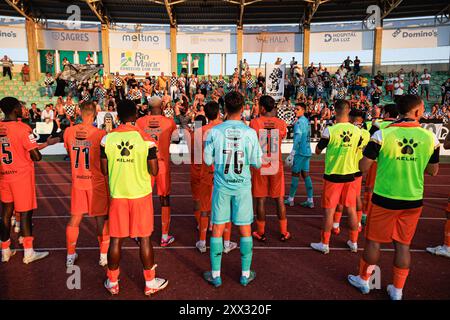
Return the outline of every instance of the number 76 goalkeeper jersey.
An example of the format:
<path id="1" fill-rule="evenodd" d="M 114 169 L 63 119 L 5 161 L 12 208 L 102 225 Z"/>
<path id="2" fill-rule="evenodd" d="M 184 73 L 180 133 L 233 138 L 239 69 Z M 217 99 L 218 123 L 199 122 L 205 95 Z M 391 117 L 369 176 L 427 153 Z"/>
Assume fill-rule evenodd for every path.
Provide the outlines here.
<path id="1" fill-rule="evenodd" d="M 256 132 L 240 121 L 234 120 L 229 120 L 212 128 L 208 134 L 205 142 L 204 157 L 205 163 L 208 165 L 214 164 L 214 187 L 216 191 L 232 195 L 238 193 L 242 190 L 246 190 L 251 189 L 251 178 L 250 165 L 258 169 L 261 165 L 261 161 L 262 153 Z"/>

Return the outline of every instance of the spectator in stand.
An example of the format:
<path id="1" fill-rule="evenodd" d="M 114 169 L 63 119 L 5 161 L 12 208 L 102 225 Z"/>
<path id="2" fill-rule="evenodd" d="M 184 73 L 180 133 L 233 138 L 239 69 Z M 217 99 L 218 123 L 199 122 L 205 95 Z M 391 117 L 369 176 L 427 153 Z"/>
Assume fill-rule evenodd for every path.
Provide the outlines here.
<path id="1" fill-rule="evenodd" d="M 418 96 L 419 95 L 419 91 L 417 79 L 410 82 L 409 87 L 409 94 Z"/>
<path id="2" fill-rule="evenodd" d="M 31 109 L 29 110 L 30 118 L 31 123 L 35 123 L 39 121 L 41 121 L 41 110 L 38 108 L 37 107 L 36 103 L 32 103 L 31 105 Z"/>
<path id="3" fill-rule="evenodd" d="M 383 86 L 384 80 L 385 79 L 381 72 L 382 71 L 378 71 L 376 76 L 374 78 L 375 84 L 380 88 L 384 87 Z"/>
<path id="4" fill-rule="evenodd" d="M 83 87 L 83 91 L 81 93 L 81 100 L 83 101 L 87 101 L 91 100 L 91 96 L 87 88 L 88 87 Z"/>
<path id="5" fill-rule="evenodd" d="M 158 77 L 157 82 L 159 88 L 159 92 L 160 91 L 166 92 L 167 87 L 167 83 L 168 79 L 164 74 L 164 72 L 161 72 L 160 76 Z"/>
<path id="6" fill-rule="evenodd" d="M 53 76 L 50 74 L 52 73 L 47 72 L 46 75 L 45 80 L 44 78 L 45 94 L 46 96 L 51 97 L 53 96 L 53 93 L 52 86 L 54 83 L 55 82 Z"/>
<path id="7" fill-rule="evenodd" d="M 394 82 L 395 78 L 393 74 L 394 73 L 389 73 L 388 78 L 387 77 L 385 88 L 386 92 L 386 96 L 390 96 L 391 99 L 393 99 L 394 93 Z"/>
<path id="8" fill-rule="evenodd" d="M 188 73 L 188 61 L 186 57 L 184 57 L 181 62 L 181 73 L 187 75 Z"/>
<path id="9" fill-rule="evenodd" d="M 345 68 L 345 70 L 346 68 L 349 73 L 351 70 L 351 66 L 349 65 L 353 64 L 353 62 L 350 58 L 350 56 L 348 56 L 346 60 L 345 59 L 343 63 Z"/>
<path id="10" fill-rule="evenodd" d="M 360 62 L 361 62 L 359 58 L 357 57 L 359 56 L 356 56 L 354 61 L 353 64 L 354 62 L 353 73 L 357 76 L 360 71 Z"/>
<path id="11" fill-rule="evenodd" d="M 93 58 L 92 58 L 90 53 L 88 53 L 86 59 L 85 58 L 85 63 L 89 65 L 94 64 L 94 62 Z"/>
<path id="12" fill-rule="evenodd" d="M 400 98 L 404 95 L 404 86 L 403 81 L 401 78 L 397 80 L 394 80 L 394 101 L 397 103 Z"/>
<path id="13" fill-rule="evenodd" d="M 121 100 L 125 99 L 125 95 L 124 80 L 120 77 L 119 72 L 116 72 L 115 77 L 114 75 L 113 82 L 116 100 Z"/>
<path id="14" fill-rule="evenodd" d="M 265 91 L 265 78 L 261 71 L 259 73 L 257 78 L 257 82 L 258 92 L 259 93 L 263 94 Z"/>
<path id="15" fill-rule="evenodd" d="M 66 57 L 64 57 L 62 61 L 62 70 L 64 70 L 64 67 L 69 64 L 70 64 L 70 63 Z"/>
<path id="16" fill-rule="evenodd" d="M 450 91 L 450 78 L 448 78 L 441 86 L 441 95 L 442 99 L 441 100 L 441 104 L 444 104 L 446 99 L 446 97 Z"/>
<path id="17" fill-rule="evenodd" d="M 65 94 L 65 89 L 67 85 L 67 82 L 64 80 L 60 78 L 61 74 L 62 73 L 58 73 L 55 78 L 56 82 L 55 96 L 58 96 L 65 97 L 66 93 Z"/>
<path id="18" fill-rule="evenodd" d="M 30 69 L 27 63 L 24 63 L 21 70 L 22 76 L 22 80 L 24 84 L 25 86 L 26 84 L 26 83 L 30 81 Z"/>
<path id="19" fill-rule="evenodd" d="M 178 98 L 178 80 L 177 76 L 175 72 L 172 72 L 172 76 L 169 79 L 169 94 L 172 100 L 173 101 Z"/>
<path id="20" fill-rule="evenodd" d="M 97 101 L 100 106 L 101 110 L 105 109 L 104 108 L 104 105 L 105 99 L 107 95 L 107 91 L 102 83 L 100 83 L 94 90 L 94 100 Z"/>
<path id="21" fill-rule="evenodd" d="M 10 78 L 10 80 L 12 80 L 12 76 L 11 69 L 13 66 L 14 65 L 12 60 L 6 55 L 4 55 L 4 56 L 0 61 L 2 63 L 3 71 L 3 76 L 4 78 L 7 74 Z"/>
<path id="22" fill-rule="evenodd" d="M 47 104 L 41 114 L 41 121 L 48 123 L 54 120 L 54 112 L 51 107 L 52 107 L 51 104 Z"/>
<path id="23" fill-rule="evenodd" d="M 46 55 L 45 53 L 46 65 L 46 71 L 47 73 L 51 73 L 53 72 L 54 60 L 54 56 L 52 52 L 51 51 L 47 51 Z"/>
<path id="24" fill-rule="evenodd" d="M 431 74 L 428 73 L 428 69 L 424 69 L 424 73 L 421 76 L 420 81 L 421 89 L 420 96 L 422 97 L 425 90 L 426 95 L 426 99 L 429 100 L 429 87 L 431 78 Z"/>
<path id="25" fill-rule="evenodd" d="M 198 72 L 200 60 L 200 58 L 197 54 L 192 61 L 192 72 L 196 77 L 198 76 Z"/>

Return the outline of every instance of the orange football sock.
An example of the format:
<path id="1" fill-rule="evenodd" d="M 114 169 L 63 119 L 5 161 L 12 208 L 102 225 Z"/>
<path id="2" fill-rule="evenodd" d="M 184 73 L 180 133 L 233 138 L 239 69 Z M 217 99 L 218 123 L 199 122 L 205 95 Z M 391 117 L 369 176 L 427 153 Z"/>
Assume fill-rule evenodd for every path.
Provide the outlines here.
<path id="1" fill-rule="evenodd" d="M 120 270 L 119 268 L 115 270 L 110 270 L 108 267 L 107 272 L 107 276 L 109 280 L 109 281 L 114 283 L 117 282 L 120 274 Z"/>
<path id="2" fill-rule="evenodd" d="M 409 269 L 404 269 L 398 268 L 394 266 L 393 269 L 393 284 L 395 288 L 399 289 L 403 289 L 404 286 L 409 273 Z"/>
<path id="3" fill-rule="evenodd" d="M 362 257 L 360 260 L 359 270 L 359 274 L 360 278 L 366 281 L 369 280 L 369 279 L 373 272 L 375 266 L 373 265 L 368 264 Z"/>
<path id="4" fill-rule="evenodd" d="M 99 245 L 101 254 L 107 254 L 109 247 L 110 241 L 109 230 L 109 226 L 108 221 L 105 221 L 103 228 L 102 235 L 103 236 L 98 236 Z"/>
<path id="5" fill-rule="evenodd" d="M 23 240 L 23 245 L 24 249 L 33 249 L 33 243 L 34 237 L 30 236 L 28 237 L 24 237 Z"/>
<path id="6" fill-rule="evenodd" d="M 66 228 L 66 240 L 67 254 L 70 255 L 75 254 L 77 241 L 79 234 L 79 227 L 76 227 L 68 225 Z"/>
<path id="7" fill-rule="evenodd" d="M 170 207 L 168 206 L 163 206 L 161 207 L 162 215 L 161 217 L 162 221 L 162 233 L 163 235 L 167 235 L 169 234 L 170 222 Z"/>
<path id="8" fill-rule="evenodd" d="M 357 231 L 349 230 L 349 238 L 351 242 L 356 243 L 357 243 L 358 237 L 359 232 L 356 230 Z"/>
<path id="9" fill-rule="evenodd" d="M 198 227 L 200 224 L 200 218 L 201 212 L 200 210 L 196 210 L 195 212 L 194 210 L 194 214 Z"/>
<path id="10" fill-rule="evenodd" d="M 366 214 L 368 212 L 368 208 L 371 196 L 371 193 L 366 191 L 365 191 L 363 195 L 363 210 Z"/>
<path id="11" fill-rule="evenodd" d="M 209 220 L 208 216 L 201 216 L 200 219 L 200 225 L 199 229 L 200 233 L 200 241 L 206 241 L 206 237 L 207 233 Z"/>
<path id="12" fill-rule="evenodd" d="M 339 224 L 342 217 L 342 212 L 336 211 L 335 212 L 333 218 L 333 222 Z"/>
<path id="13" fill-rule="evenodd" d="M 143 272 L 145 281 L 151 281 L 155 278 L 156 274 L 156 272 L 155 268 L 153 268 L 149 270 L 145 270 L 144 268 Z"/>
<path id="14" fill-rule="evenodd" d="M 328 245 L 330 241 L 331 232 L 329 232 L 321 231 L 321 242 L 324 244 Z"/>
<path id="15" fill-rule="evenodd" d="M 362 210 L 358 210 L 360 211 L 357 211 L 357 217 L 358 223 L 361 223 L 362 217 L 362 212 L 363 214 Z"/>
<path id="16" fill-rule="evenodd" d="M 287 219 L 282 219 L 284 220 L 279 220 L 279 225 L 281 234 L 283 235 L 287 234 L 288 230 L 287 232 Z"/>
<path id="17" fill-rule="evenodd" d="M 8 240 L 1 243 L 1 247 L 4 251 L 4 249 L 8 249 L 10 247 L 11 241 L 9 238 Z"/>
<path id="18" fill-rule="evenodd" d="M 223 240 L 226 241 L 230 241 L 231 237 L 231 222 L 229 222 L 225 224 L 225 228 L 223 234 Z"/>
<path id="19" fill-rule="evenodd" d="M 450 219 L 447 219 L 445 226 L 445 231 L 444 244 L 449 247 L 450 247 Z"/>
<path id="20" fill-rule="evenodd" d="M 265 233 L 265 221 L 256 220 L 257 232 L 260 235 L 264 235 Z"/>

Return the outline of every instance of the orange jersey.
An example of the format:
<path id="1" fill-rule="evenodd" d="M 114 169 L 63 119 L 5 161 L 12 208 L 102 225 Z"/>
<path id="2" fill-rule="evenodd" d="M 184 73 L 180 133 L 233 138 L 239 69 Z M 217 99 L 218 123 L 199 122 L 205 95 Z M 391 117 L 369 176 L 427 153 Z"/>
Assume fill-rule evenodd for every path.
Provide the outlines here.
<path id="1" fill-rule="evenodd" d="M 217 121 L 212 121 L 196 130 L 201 130 L 202 139 L 199 150 L 195 150 L 196 146 L 194 141 L 196 136 L 194 131 L 191 134 L 191 143 L 190 147 L 191 159 L 191 179 L 200 179 L 204 182 L 208 183 L 213 181 L 214 168 L 213 165 L 208 166 L 204 163 L 203 158 L 204 143 L 206 139 L 208 133 L 210 129 L 222 122 L 221 120 L 215 120 Z M 195 163 L 194 161 L 197 157 L 201 159 L 201 163 Z M 199 152 L 201 156 L 196 156 L 195 152 Z"/>
<path id="2" fill-rule="evenodd" d="M 66 129 L 64 135 L 64 145 L 67 150 L 71 160 L 72 178 L 73 187 L 82 190 L 87 190 L 105 186 L 106 181 L 101 171 L 100 164 L 100 143 L 102 139 L 106 134 L 106 131 L 94 127 L 90 125 L 79 124 Z"/>
<path id="3" fill-rule="evenodd" d="M 175 123 L 173 119 L 168 118 L 162 115 L 149 115 L 138 119 L 136 124 L 139 128 L 143 130 L 151 137 L 155 140 L 158 146 L 158 162 L 165 162 L 167 169 L 169 164 L 170 156 L 170 146 L 172 134 L 177 128 Z"/>
<path id="4" fill-rule="evenodd" d="M 1 145 L 0 150 L 0 178 L 2 181 L 9 182 L 15 181 L 34 173 L 34 164 L 30 156 L 29 151 L 39 147 L 30 127 L 22 122 L 14 121 L 5 121 L 0 123 L 0 141 Z"/>
<path id="5" fill-rule="evenodd" d="M 271 161 L 276 160 L 275 157 L 278 152 L 278 159 L 279 166 L 283 166 L 281 148 L 282 140 L 286 137 L 287 133 L 287 126 L 284 120 L 274 117 L 267 117 L 263 116 L 258 118 L 252 119 L 250 123 L 250 127 L 254 129 L 257 133 L 259 140 L 259 142 L 263 152 L 263 158 L 262 167 L 271 167 Z M 277 132 L 273 130 L 279 130 Z"/>

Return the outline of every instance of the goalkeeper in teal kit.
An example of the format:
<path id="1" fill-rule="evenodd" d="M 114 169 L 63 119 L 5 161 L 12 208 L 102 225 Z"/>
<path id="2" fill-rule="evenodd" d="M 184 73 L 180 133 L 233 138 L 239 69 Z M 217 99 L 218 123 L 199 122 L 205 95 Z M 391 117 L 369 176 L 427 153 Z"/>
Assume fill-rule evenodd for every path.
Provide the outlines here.
<path id="1" fill-rule="evenodd" d="M 240 282 L 244 287 L 255 278 L 256 273 L 250 269 L 252 260 L 253 242 L 251 232 L 251 224 L 254 218 L 251 185 L 251 177 L 250 166 L 260 168 L 262 153 L 256 132 L 241 121 L 241 114 L 243 110 L 244 100 L 243 96 L 237 92 L 230 92 L 225 97 L 225 109 L 227 116 L 227 120 L 211 129 L 206 137 L 204 152 L 204 160 L 207 165 L 214 165 L 214 187 L 212 199 L 212 217 L 213 228 L 210 245 L 211 271 L 204 272 L 204 279 L 217 288 L 222 284 L 220 273 L 223 248 L 222 235 L 227 222 L 231 222 L 239 227 L 241 236 L 240 245 L 242 268 Z"/>
<path id="2" fill-rule="evenodd" d="M 313 187 L 311 177 L 309 176 L 311 152 L 310 141 L 310 134 L 311 128 L 309 120 L 304 115 L 307 106 L 303 103 L 297 103 L 295 109 L 296 118 L 298 118 L 294 126 L 294 141 L 292 151 L 286 160 L 286 164 L 292 167 L 292 179 L 288 199 L 285 200 L 285 205 L 294 206 L 294 199 L 298 186 L 300 173 L 304 181 L 307 194 L 307 200 L 301 203 L 301 206 L 310 208 L 314 208 L 313 193 Z"/>

